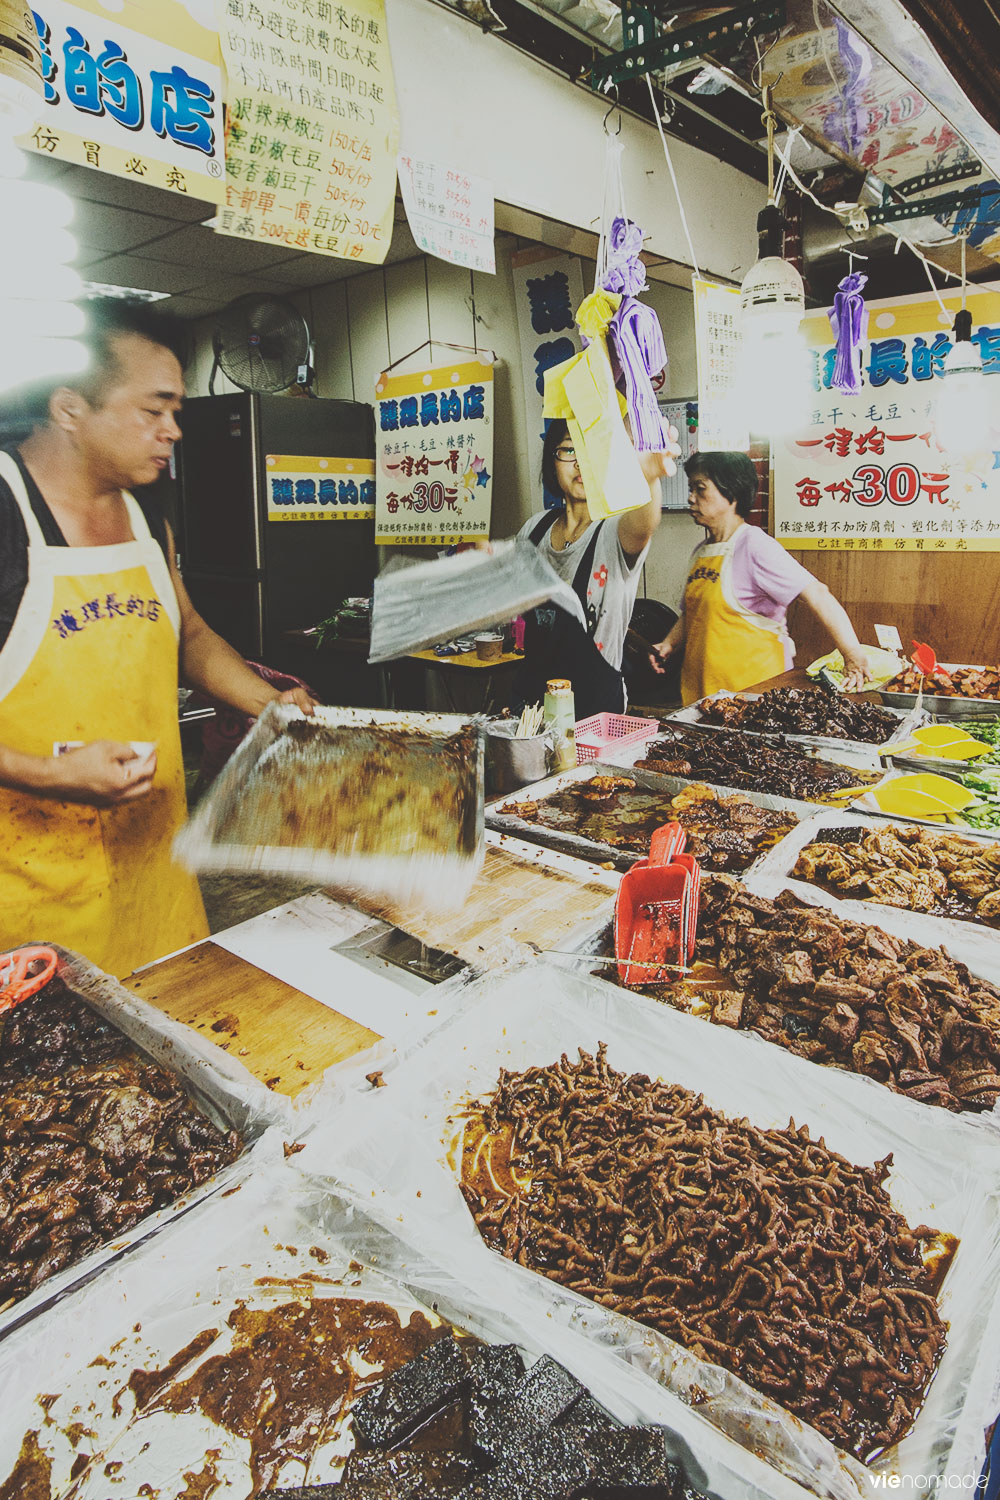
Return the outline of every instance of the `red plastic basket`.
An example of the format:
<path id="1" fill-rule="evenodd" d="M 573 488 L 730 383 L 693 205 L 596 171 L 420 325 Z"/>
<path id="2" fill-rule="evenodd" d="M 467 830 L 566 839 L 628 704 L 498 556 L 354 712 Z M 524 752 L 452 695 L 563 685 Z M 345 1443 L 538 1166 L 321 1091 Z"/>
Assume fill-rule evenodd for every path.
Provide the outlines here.
<path id="1" fill-rule="evenodd" d="M 653 738 L 659 732 L 659 721 L 605 712 L 578 722 L 575 727 L 575 738 L 578 764 L 600 758 L 607 751 Z"/>

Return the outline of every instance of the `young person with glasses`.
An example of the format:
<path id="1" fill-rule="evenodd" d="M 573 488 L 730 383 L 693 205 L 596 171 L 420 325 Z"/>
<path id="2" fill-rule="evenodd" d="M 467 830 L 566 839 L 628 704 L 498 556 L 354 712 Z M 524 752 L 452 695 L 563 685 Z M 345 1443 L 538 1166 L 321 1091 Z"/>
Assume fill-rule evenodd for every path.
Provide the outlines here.
<path id="1" fill-rule="evenodd" d="M 591 519 L 577 455 L 564 420 L 554 419 L 548 426 L 543 444 L 542 475 L 546 489 L 562 497 L 563 505 L 532 516 L 517 535 L 532 542 L 564 581 L 571 585 L 580 601 L 584 623 L 556 605 L 542 605 L 526 618 L 524 665 L 521 672 L 520 691 L 525 702 L 540 701 L 550 678 L 568 678 L 573 686 L 577 719 L 603 712 L 624 712 L 626 699 L 621 667 L 624 644 L 642 568 L 661 515 L 660 477 L 674 472 L 670 454 L 647 452 L 638 455 L 650 492 L 649 503 L 619 516 L 595 522 Z"/>

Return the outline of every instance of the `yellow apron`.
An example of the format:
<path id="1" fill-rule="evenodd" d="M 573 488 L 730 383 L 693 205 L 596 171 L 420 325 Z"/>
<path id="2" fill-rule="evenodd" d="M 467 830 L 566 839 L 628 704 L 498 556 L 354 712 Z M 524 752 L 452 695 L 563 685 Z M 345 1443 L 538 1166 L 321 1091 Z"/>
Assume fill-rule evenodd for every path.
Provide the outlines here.
<path id="1" fill-rule="evenodd" d="M 733 553 L 739 530 L 724 543 L 704 543 L 693 556 L 684 592 L 685 648 L 681 676 L 681 696 L 685 706 L 720 690 L 738 691 L 786 671 L 785 642 L 789 639 L 784 624 L 742 607 L 736 599 L 732 583 Z"/>
<path id="2" fill-rule="evenodd" d="M 46 939 L 80 952 L 116 977 L 208 935 L 198 883 L 171 858 L 172 839 L 187 814 L 177 709 L 179 607 L 166 560 L 133 496 L 125 494 L 134 540 L 120 544 L 81 548 L 47 546 L 17 465 L 9 455 L 0 453 L 0 470 L 22 512 L 28 536 L 28 583 L 8 640 L 0 652 L 0 743 L 27 754 L 50 757 L 59 741 L 156 741 L 157 768 L 152 789 L 142 798 L 106 809 L 0 788 L 0 949 Z"/>

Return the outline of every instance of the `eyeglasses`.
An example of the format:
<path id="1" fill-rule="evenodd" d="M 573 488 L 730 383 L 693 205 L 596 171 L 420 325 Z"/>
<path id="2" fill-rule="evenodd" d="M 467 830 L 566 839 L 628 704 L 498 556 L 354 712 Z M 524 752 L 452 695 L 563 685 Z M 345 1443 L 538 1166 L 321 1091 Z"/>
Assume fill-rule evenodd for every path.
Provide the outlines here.
<path id="1" fill-rule="evenodd" d="M 569 446 L 563 446 L 555 449 L 555 457 L 558 461 L 566 463 L 573 463 L 578 461 L 575 449 Z"/>

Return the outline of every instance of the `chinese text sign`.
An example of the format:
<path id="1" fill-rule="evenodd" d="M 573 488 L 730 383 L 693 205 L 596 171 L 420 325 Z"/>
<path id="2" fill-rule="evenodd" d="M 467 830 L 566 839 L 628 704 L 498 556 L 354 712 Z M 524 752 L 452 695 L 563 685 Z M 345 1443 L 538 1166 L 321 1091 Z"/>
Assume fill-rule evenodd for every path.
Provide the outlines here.
<path id="1" fill-rule="evenodd" d="M 696 348 L 698 383 L 698 446 L 703 451 L 744 450 L 750 445 L 747 424 L 740 411 L 737 384 L 738 361 L 741 337 L 739 289 L 724 286 L 696 277 L 694 281 Z"/>
<path id="2" fill-rule="evenodd" d="M 414 240 L 420 249 L 439 258 L 469 269 L 495 273 L 494 230 L 495 203 L 492 185 L 489 181 L 402 152 L 398 159 L 398 177 L 403 201 Z"/>
<path id="3" fill-rule="evenodd" d="M 515 254 L 512 259 L 514 287 L 522 365 L 522 385 L 525 405 L 528 461 L 531 481 L 540 482 L 544 425 L 542 414 L 545 371 L 579 353 L 582 346 L 575 323 L 575 314 L 584 296 L 581 262 L 575 257 L 539 248 L 533 248 Z M 544 493 L 546 506 L 561 503 L 561 498 Z"/>
<path id="4" fill-rule="evenodd" d="M 208 201 L 221 202 L 224 190 L 220 56 L 217 35 L 196 23 L 181 0 L 161 0 L 172 29 L 164 34 L 162 13 L 151 20 L 141 0 L 124 0 L 115 16 L 64 0 L 39 0 L 34 15 L 42 53 L 45 104 L 38 123 L 21 142 L 35 151 Z"/>
<path id="5" fill-rule="evenodd" d="M 444 546 L 489 536 L 492 487 L 493 445 L 493 367 L 478 360 L 398 375 L 382 374 L 376 384 L 376 543 L 402 543 Z"/>
<path id="6" fill-rule="evenodd" d="M 385 258 L 393 232 L 398 120 L 383 0 L 269 0 L 265 6 L 250 0 L 221 0 L 223 53 L 228 79 L 225 204 L 213 227 L 231 235 L 379 265 Z"/>
<path id="7" fill-rule="evenodd" d="M 864 357 L 862 390 L 853 396 L 831 390 L 834 350 L 826 314 L 810 317 L 803 326 L 814 358 L 814 408 L 808 428 L 773 443 L 775 536 L 789 549 L 859 551 L 924 550 L 1000 550 L 1000 293 L 978 293 L 969 297 L 974 342 L 979 345 L 995 428 L 984 432 L 980 452 L 968 459 L 949 448 L 949 433 L 941 428 L 937 411 L 944 357 L 952 343 L 951 324 L 961 298 L 946 295 L 947 316 L 942 316 L 936 298 L 896 299 L 870 304 L 870 343 Z"/>
<path id="8" fill-rule="evenodd" d="M 368 459 L 268 454 L 265 459 L 265 481 L 267 489 L 267 518 L 269 522 L 372 519 L 375 513 L 375 463 Z"/>

